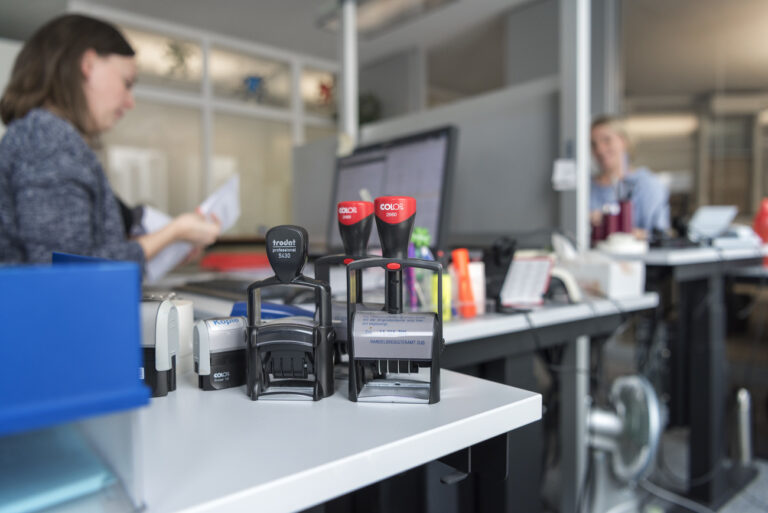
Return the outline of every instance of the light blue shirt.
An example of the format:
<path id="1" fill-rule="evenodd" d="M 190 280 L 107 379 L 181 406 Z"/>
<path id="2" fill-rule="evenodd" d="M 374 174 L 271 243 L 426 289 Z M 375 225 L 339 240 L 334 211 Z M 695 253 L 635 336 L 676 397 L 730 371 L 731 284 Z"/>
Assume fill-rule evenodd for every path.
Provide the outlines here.
<path id="1" fill-rule="evenodd" d="M 624 198 L 628 195 L 632 202 L 632 216 L 633 226 L 650 232 L 652 229 L 665 230 L 669 229 L 670 224 L 669 203 L 669 194 L 663 183 L 648 169 L 644 167 L 639 167 L 628 173 L 621 181 L 614 185 L 606 186 L 599 184 L 593 178 L 591 182 L 590 199 L 590 211 L 601 210 L 605 205 L 618 203 L 620 198 Z"/>

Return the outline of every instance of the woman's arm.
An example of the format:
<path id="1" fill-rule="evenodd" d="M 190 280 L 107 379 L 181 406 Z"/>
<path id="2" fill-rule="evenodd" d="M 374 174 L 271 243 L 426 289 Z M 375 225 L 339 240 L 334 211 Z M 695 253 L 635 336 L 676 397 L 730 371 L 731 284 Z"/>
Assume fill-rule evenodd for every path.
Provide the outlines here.
<path id="1" fill-rule="evenodd" d="M 213 243 L 220 232 L 220 226 L 217 220 L 209 221 L 202 215 L 195 213 L 185 213 L 175 218 L 168 224 L 160 230 L 138 237 L 136 240 L 141 246 L 147 259 L 151 259 L 169 244 L 181 240 L 189 242 L 197 246 L 206 246 Z"/>

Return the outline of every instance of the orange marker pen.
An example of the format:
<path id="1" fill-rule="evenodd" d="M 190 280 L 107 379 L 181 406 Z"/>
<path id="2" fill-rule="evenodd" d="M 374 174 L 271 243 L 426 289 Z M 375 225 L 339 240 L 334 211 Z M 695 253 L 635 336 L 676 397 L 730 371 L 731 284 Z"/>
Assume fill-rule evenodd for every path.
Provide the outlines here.
<path id="1" fill-rule="evenodd" d="M 469 273 L 469 254 L 467 249 L 462 248 L 451 251 L 453 265 L 456 273 L 458 288 L 459 310 L 460 315 L 465 318 L 470 318 L 476 316 L 476 310 Z"/>

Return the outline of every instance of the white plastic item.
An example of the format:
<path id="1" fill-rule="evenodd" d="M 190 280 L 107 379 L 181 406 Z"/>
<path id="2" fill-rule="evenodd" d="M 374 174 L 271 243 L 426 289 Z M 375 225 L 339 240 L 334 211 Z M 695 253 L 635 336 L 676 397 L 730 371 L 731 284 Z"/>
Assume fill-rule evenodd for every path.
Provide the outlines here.
<path id="1" fill-rule="evenodd" d="M 606 253 L 618 255 L 641 255 L 648 252 L 648 242 L 644 240 L 639 240 L 631 234 L 618 232 L 610 235 L 608 239 L 597 244 L 597 249 Z"/>
<path id="2" fill-rule="evenodd" d="M 192 344 L 194 320 L 194 310 L 192 301 L 183 299 L 173 299 L 172 301 L 175 306 L 178 313 L 179 331 L 179 347 L 177 359 L 177 365 L 179 365 L 182 374 L 192 370 Z"/>
<path id="3" fill-rule="evenodd" d="M 618 299 L 642 295 L 645 289 L 645 263 L 638 261 L 615 260 L 604 254 L 597 252 L 588 252 L 575 261 L 562 262 L 561 266 L 572 274 L 583 291 L 590 295 L 602 296 L 613 299 Z"/>
<path id="4" fill-rule="evenodd" d="M 485 302 L 486 298 L 485 277 L 485 270 L 483 262 L 469 262 L 468 266 L 474 302 L 476 306 L 477 315 L 483 315 L 486 311 L 486 307 Z M 458 310 L 459 306 L 458 289 L 458 282 L 454 266 L 451 263 L 448 267 L 447 272 L 450 277 L 451 283 L 451 305 Z"/>
<path id="5" fill-rule="evenodd" d="M 478 261 L 480 262 L 469 262 L 469 272 L 473 295 L 476 307 L 477 315 L 482 315 L 486 313 L 486 292 L 485 269 L 484 262 Z"/>

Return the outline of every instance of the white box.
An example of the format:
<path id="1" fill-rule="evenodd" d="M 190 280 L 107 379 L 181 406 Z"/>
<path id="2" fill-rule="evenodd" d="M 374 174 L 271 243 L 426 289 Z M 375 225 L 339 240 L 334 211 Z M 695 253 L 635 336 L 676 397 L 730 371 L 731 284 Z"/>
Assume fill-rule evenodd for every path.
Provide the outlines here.
<path id="1" fill-rule="evenodd" d="M 637 261 L 626 261 L 612 260 L 604 255 L 590 253 L 577 260 L 565 261 L 559 264 L 571 273 L 583 291 L 589 295 L 603 296 L 612 299 L 618 299 L 642 295 L 645 291 L 645 263 Z"/>

